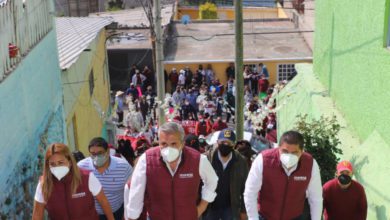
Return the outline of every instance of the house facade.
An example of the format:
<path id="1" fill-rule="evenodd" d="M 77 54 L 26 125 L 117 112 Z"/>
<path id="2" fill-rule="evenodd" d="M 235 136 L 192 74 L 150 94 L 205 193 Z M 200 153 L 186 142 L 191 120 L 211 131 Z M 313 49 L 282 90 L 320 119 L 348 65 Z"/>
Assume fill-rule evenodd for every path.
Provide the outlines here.
<path id="1" fill-rule="evenodd" d="M 106 34 L 105 27 L 113 21 L 108 18 L 84 18 L 64 17 L 56 19 L 57 37 L 59 52 L 59 61 L 62 72 L 61 76 L 64 93 L 64 103 L 66 119 L 67 139 L 70 147 L 74 150 L 79 150 L 88 156 L 88 144 L 91 139 L 98 136 L 102 136 L 109 139 L 107 130 L 107 126 L 111 126 L 107 120 L 110 115 L 110 84 L 108 70 L 108 62 L 106 48 Z"/>

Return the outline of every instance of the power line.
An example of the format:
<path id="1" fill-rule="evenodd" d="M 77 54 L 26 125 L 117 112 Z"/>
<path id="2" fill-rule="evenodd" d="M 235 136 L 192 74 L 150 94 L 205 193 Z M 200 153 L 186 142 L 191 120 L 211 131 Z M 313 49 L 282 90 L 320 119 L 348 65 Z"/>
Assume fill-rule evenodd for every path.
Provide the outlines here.
<path id="1" fill-rule="evenodd" d="M 277 34 L 281 34 L 300 33 L 312 33 L 315 31 L 313 30 L 305 30 L 301 31 L 287 31 L 269 32 L 261 32 L 247 33 L 243 33 L 243 35 L 260 35 Z M 191 38 L 197 41 L 207 41 L 212 39 L 216 37 L 225 36 L 233 36 L 236 34 L 232 33 L 227 33 L 225 34 L 216 34 L 204 39 L 200 39 L 194 36 L 190 35 L 176 35 L 171 37 L 174 38 L 183 38 L 188 37 L 186 38 Z"/>

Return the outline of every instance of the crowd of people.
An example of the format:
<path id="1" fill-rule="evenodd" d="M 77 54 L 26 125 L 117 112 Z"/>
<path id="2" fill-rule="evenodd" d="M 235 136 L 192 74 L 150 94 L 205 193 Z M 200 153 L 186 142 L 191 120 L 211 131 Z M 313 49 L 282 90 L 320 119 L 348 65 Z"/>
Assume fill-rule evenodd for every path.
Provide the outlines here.
<path id="1" fill-rule="evenodd" d="M 172 68 L 171 72 L 165 74 L 166 83 L 171 90 L 167 95 L 168 99 L 159 101 L 167 102 L 167 120 L 180 123 L 184 128 L 187 134 L 201 135 L 205 136 L 228 127 L 229 123 L 234 122 L 235 104 L 235 68 L 233 62 L 226 68 L 225 75 L 227 80 L 224 86 L 209 63 L 205 69 L 202 64 L 195 70 L 191 70 L 188 66 L 178 71 L 176 68 Z M 154 82 L 153 74 L 150 74 L 151 70 L 146 66 L 142 72 L 138 69 L 136 65 L 133 65 L 130 75 L 131 83 L 126 91 L 117 91 L 115 95 L 115 107 L 117 116 L 118 126 L 127 129 L 126 133 L 130 136 L 139 135 L 140 132 L 147 133 L 152 142 L 157 137 L 156 132 L 157 119 L 155 110 L 157 106 L 155 88 L 150 82 Z M 274 85 L 270 85 L 268 68 L 261 62 L 256 68 L 245 66 L 243 71 L 245 90 L 245 110 L 251 112 L 256 112 L 261 110 L 263 106 L 267 106 L 270 99 L 273 93 Z M 276 143 L 276 114 L 269 112 L 262 122 L 255 127 L 251 120 L 247 117 L 244 126 L 245 131 L 253 133 L 266 139 L 271 142 Z M 270 108 L 276 108 L 275 104 Z M 127 115 L 123 114 L 127 111 Z"/>
<path id="2" fill-rule="evenodd" d="M 322 186 L 319 166 L 314 158 L 304 151 L 303 135 L 295 131 L 286 131 L 277 141 L 276 132 L 276 115 L 274 111 L 269 111 L 259 124 L 255 124 L 247 117 L 245 123 L 245 130 L 261 140 L 260 144 L 266 146 L 259 150 L 251 140 L 237 140 L 233 125 L 229 122 L 234 121 L 235 77 L 234 64 L 226 69 L 227 84 L 222 85 L 209 64 L 205 70 L 201 64 L 195 72 L 188 67 L 178 71 L 174 68 L 165 76 L 172 89 L 165 101 L 168 122 L 158 127 L 156 121 L 156 107 L 163 100 L 157 100 L 155 92 L 153 74 L 146 66 L 142 72 L 133 66 L 130 87 L 125 91 L 118 91 L 115 95 L 115 109 L 117 116 L 118 127 L 126 131 L 118 137 L 118 141 L 114 147 L 101 137 L 93 138 L 88 145 L 89 156 L 85 157 L 81 152 L 70 152 L 69 147 L 59 143 L 50 145 L 46 150 L 44 171 L 37 186 L 33 215 L 33 219 L 43 219 L 45 209 L 50 219 L 103 219 L 128 220 L 134 219 L 147 220 L 265 220 L 299 220 L 304 219 L 305 201 L 309 203 L 311 220 L 320 220 L 323 216 L 326 220 L 367 219 L 367 203 L 363 187 L 351 178 L 353 174 L 352 164 L 346 160 L 338 163 L 336 177 Z M 271 103 L 274 86 L 269 83 L 269 74 L 265 65 L 260 64 L 256 70 L 246 65 L 244 71 L 246 112 L 258 112 L 264 110 L 264 106 L 271 110 L 276 108 L 276 104 Z M 216 134 L 215 143 L 210 137 Z"/>
<path id="3" fill-rule="evenodd" d="M 336 219 L 367 219 L 367 204 L 364 188 L 352 178 L 354 169 L 349 161 L 342 161 L 337 166 L 336 177 L 321 186 L 320 169 L 315 159 L 309 154 L 304 152 L 303 137 L 298 131 L 287 131 L 280 138 L 278 147 L 265 150 L 257 155 L 246 141 L 237 141 L 234 130 L 227 128 L 219 132 L 218 140 L 203 153 L 199 150 L 201 145 L 196 136 L 186 137 L 183 127 L 175 122 L 167 122 L 160 127 L 158 133 L 159 141 L 154 146 L 145 141 L 138 141 L 134 144 L 129 141 L 120 140 L 117 148 L 111 146 L 102 138 L 98 137 L 91 140 L 88 148 L 90 156 L 86 158 L 79 152 L 72 154 L 67 146 L 59 143 L 50 145 L 46 150 L 44 171 L 37 186 L 32 219 L 43 219 L 45 209 L 50 219 L 113 219 L 170 220 L 174 219 L 203 220 L 250 220 L 303 219 L 305 200 L 309 200 L 310 218 L 314 220 L 320 220 L 323 215 L 325 220 Z M 77 164 L 75 158 L 81 159 Z"/>

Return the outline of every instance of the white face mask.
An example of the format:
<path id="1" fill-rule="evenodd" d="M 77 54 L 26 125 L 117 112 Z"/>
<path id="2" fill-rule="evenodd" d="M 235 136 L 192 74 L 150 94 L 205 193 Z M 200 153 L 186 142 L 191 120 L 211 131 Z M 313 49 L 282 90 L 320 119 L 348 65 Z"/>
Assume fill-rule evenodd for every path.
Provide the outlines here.
<path id="1" fill-rule="evenodd" d="M 296 155 L 287 153 L 283 153 L 280 155 L 280 159 L 283 165 L 288 169 L 289 169 L 298 163 L 299 158 Z"/>
<path id="2" fill-rule="evenodd" d="M 59 180 L 60 180 L 65 176 L 67 175 L 69 171 L 69 167 L 65 166 L 60 166 L 58 167 L 50 167 L 50 170 L 53 175 Z"/>
<path id="3" fill-rule="evenodd" d="M 164 161 L 168 162 L 168 163 L 172 162 L 177 159 L 180 153 L 178 149 L 176 148 L 174 148 L 169 146 L 167 147 L 166 147 L 162 149 L 161 150 L 161 155 Z"/>

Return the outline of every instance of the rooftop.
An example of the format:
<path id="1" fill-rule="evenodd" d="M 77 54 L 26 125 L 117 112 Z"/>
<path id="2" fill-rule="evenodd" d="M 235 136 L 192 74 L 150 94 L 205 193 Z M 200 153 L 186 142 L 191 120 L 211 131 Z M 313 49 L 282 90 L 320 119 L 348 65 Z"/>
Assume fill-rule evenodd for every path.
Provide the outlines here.
<path id="1" fill-rule="evenodd" d="M 217 61 L 225 62 L 234 60 L 235 48 L 234 23 L 193 23 L 186 26 L 182 24 L 175 24 L 176 33 L 171 34 L 167 45 L 166 46 L 165 57 L 166 63 L 175 62 L 188 62 Z M 244 22 L 244 60 L 248 61 L 253 60 L 297 59 L 311 59 L 312 53 L 310 49 L 302 36 L 290 21 L 264 21 L 262 22 Z"/>
<path id="2" fill-rule="evenodd" d="M 118 28 L 133 28 L 137 29 L 142 28 L 149 28 L 149 20 L 148 20 L 144 10 L 142 7 L 136 7 L 138 8 L 117 11 L 109 12 L 105 12 L 93 13 L 88 16 L 91 17 L 110 17 L 115 21 L 113 22 L 118 22 Z M 162 18 L 162 25 L 165 26 L 169 24 L 171 19 L 173 15 L 173 5 L 163 5 L 161 14 Z"/>
<path id="3" fill-rule="evenodd" d="M 89 45 L 96 37 L 103 28 L 113 22 L 111 18 L 100 18 L 78 17 L 60 17 L 56 19 L 56 27 L 58 48 L 60 67 L 61 69 L 65 69 L 69 68 L 72 64 L 76 62 L 79 56 Z"/>
<path id="4" fill-rule="evenodd" d="M 151 43 L 149 39 L 150 37 L 150 33 L 149 29 L 132 29 L 130 30 L 119 30 L 115 33 L 119 34 L 115 36 L 110 38 L 107 42 L 107 49 L 115 49 L 113 50 L 120 49 L 151 49 Z"/>

